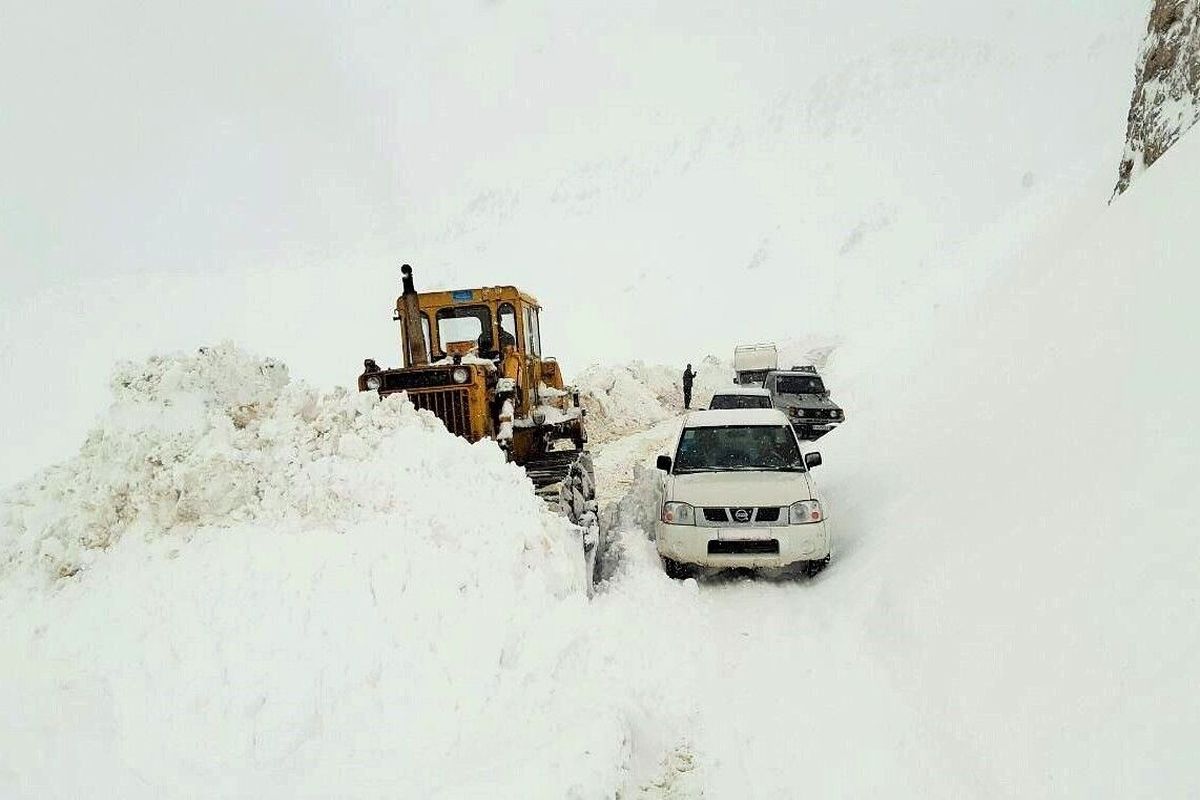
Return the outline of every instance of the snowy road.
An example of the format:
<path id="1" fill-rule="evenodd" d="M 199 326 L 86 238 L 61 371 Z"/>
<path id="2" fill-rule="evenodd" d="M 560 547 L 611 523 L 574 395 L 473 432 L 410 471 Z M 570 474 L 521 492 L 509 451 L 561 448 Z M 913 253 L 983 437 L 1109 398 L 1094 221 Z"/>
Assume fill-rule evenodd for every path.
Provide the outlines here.
<path id="1" fill-rule="evenodd" d="M 597 497 L 602 505 L 618 500 L 631 490 L 633 482 L 634 466 L 638 463 L 650 468 L 657 454 L 666 453 L 679 430 L 680 419 L 668 419 L 639 432 L 607 443 L 595 448 L 593 460 L 597 479 Z"/>
<path id="2" fill-rule="evenodd" d="M 854 583 L 856 545 L 837 549 L 832 567 L 816 579 L 769 579 L 730 573 L 681 583 L 665 578 L 642 529 L 625 532 L 640 544 L 628 544 L 626 563 L 598 600 L 601 607 L 618 601 L 614 594 L 646 592 L 646 582 L 669 584 L 652 600 L 631 597 L 627 607 L 640 610 L 653 601 L 657 634 L 648 636 L 642 619 L 640 635 L 654 640 L 658 670 L 679 675 L 672 697 L 687 708 L 693 724 L 685 782 L 662 777 L 642 786 L 645 797 L 782 797 L 811 792 L 816 796 L 889 796 L 960 797 L 979 790 L 977 783 L 970 790 L 946 764 L 951 742 L 924 721 L 921 710 L 912 708 L 864 634 L 864 592 Z M 634 467 L 651 466 L 656 454 L 666 451 L 678 430 L 679 419 L 671 419 L 597 449 L 595 460 L 601 499 L 613 500 L 635 488 Z M 644 484 L 635 503 L 647 504 L 648 493 Z M 852 555 L 845 561 L 838 558 L 841 550 Z M 829 499 L 835 509 L 840 497 Z"/>

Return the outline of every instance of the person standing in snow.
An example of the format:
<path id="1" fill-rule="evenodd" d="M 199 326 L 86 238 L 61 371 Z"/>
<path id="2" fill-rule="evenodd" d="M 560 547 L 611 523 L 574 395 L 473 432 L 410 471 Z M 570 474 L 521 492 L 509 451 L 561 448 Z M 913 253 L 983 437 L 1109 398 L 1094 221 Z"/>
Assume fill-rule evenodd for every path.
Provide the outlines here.
<path id="1" fill-rule="evenodd" d="M 683 377 L 683 383 L 684 401 L 685 409 L 690 409 L 693 385 L 696 374 L 692 369 L 690 362 L 686 367 Z"/>

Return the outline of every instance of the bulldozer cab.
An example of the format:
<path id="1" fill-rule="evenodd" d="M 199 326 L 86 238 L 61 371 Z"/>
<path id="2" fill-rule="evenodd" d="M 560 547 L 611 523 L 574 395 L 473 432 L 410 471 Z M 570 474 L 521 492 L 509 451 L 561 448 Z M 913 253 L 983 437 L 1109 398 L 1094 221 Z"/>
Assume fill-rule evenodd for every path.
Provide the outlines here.
<path id="1" fill-rule="evenodd" d="M 414 328 L 405 318 L 405 297 L 397 299 L 395 319 L 401 322 L 402 347 L 405 368 L 449 358 L 473 356 L 477 358 L 493 360 L 503 359 L 510 347 L 523 358 L 541 358 L 539 306 L 535 298 L 511 286 L 500 286 L 461 290 L 417 293 L 417 302 L 421 341 L 415 344 L 423 353 L 415 354 L 408 340 Z"/>
<path id="2" fill-rule="evenodd" d="M 394 319 L 400 323 L 402 368 L 382 369 L 370 358 L 358 380 L 360 390 L 374 390 L 386 394 L 404 391 L 415 406 L 434 412 L 452 432 L 474 441 L 489 437 L 497 440 L 513 460 L 523 463 L 550 451 L 558 440 L 571 440 L 580 451 L 586 439 L 577 393 L 566 389 L 557 361 L 543 355 L 538 300 L 513 286 L 496 286 L 444 291 L 416 292 L 410 267 L 404 269 L 404 290 L 396 302 Z"/>

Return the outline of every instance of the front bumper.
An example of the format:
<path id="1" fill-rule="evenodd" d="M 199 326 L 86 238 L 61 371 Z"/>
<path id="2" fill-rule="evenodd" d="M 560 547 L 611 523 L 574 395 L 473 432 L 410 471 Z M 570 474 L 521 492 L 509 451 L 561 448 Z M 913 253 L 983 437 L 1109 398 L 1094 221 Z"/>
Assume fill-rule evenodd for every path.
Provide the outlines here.
<path id="1" fill-rule="evenodd" d="M 810 524 L 767 527 L 724 528 L 656 523 L 657 548 L 660 555 L 681 563 L 718 568 L 733 567 L 780 568 L 799 562 L 824 559 L 830 552 L 830 536 L 825 521 Z"/>
<path id="2" fill-rule="evenodd" d="M 789 418 L 791 425 L 801 439 L 812 441 L 818 439 L 833 430 L 840 424 L 840 420 L 836 421 L 828 420 L 824 421 L 808 420 L 800 418 Z"/>

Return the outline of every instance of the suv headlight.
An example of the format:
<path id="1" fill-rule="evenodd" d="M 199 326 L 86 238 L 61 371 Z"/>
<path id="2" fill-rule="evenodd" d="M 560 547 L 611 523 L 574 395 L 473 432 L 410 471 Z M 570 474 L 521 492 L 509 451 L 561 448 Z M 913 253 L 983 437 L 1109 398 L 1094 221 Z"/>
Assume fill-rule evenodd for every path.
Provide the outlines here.
<path id="1" fill-rule="evenodd" d="M 459 367 L 454 369 L 451 375 L 452 379 L 455 383 L 462 384 L 466 383 L 469 378 L 469 371 L 464 367 Z"/>
<path id="2" fill-rule="evenodd" d="M 789 510 L 790 524 L 796 525 L 801 524 L 809 524 L 821 521 L 823 518 L 822 510 L 818 501 L 814 500 L 798 501 L 791 505 Z"/>
<path id="3" fill-rule="evenodd" d="M 680 502 L 665 502 L 662 508 L 660 520 L 664 523 L 678 525 L 695 525 L 695 514 L 694 507 L 689 504 Z"/>
<path id="4" fill-rule="evenodd" d="M 378 390 L 382 384 L 381 378 L 378 376 L 368 376 L 365 381 L 365 385 L 368 390 Z"/>

